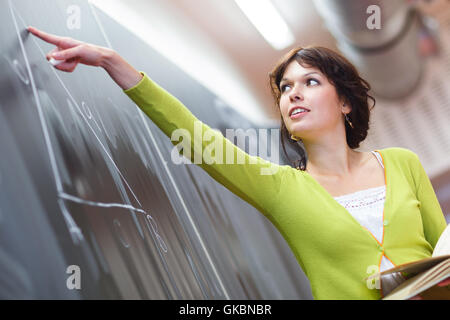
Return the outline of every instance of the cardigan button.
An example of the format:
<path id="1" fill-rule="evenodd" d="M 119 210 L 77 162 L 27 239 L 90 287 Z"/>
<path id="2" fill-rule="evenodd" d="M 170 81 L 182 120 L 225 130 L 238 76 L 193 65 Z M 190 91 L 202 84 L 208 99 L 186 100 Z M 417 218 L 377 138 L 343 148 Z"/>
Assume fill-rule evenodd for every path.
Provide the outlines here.
<path id="1" fill-rule="evenodd" d="M 384 220 L 384 224 L 383 222 L 384 226 L 387 226 L 389 224 L 388 220 Z"/>

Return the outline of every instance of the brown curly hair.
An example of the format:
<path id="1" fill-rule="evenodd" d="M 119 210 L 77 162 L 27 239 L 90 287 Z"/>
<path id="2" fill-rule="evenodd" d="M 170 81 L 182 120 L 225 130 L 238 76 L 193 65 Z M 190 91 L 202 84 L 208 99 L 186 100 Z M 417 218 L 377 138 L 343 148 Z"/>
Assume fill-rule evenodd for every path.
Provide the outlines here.
<path id="1" fill-rule="evenodd" d="M 353 129 L 345 120 L 346 142 L 351 149 L 358 148 L 360 144 L 367 136 L 369 126 L 370 112 L 375 105 L 376 101 L 369 93 L 371 87 L 367 81 L 361 78 L 356 68 L 344 57 L 338 53 L 328 48 L 318 46 L 296 47 L 284 55 L 269 74 L 271 91 L 278 108 L 280 103 L 281 91 L 279 86 L 287 66 L 294 60 L 304 67 L 314 67 L 321 71 L 335 88 L 339 98 L 345 101 L 350 105 L 352 109 L 348 116 L 353 125 Z M 291 139 L 282 117 L 281 118 L 281 131 L 280 140 L 285 154 L 295 167 L 301 170 L 306 170 L 306 152 L 304 148 L 294 140 Z M 300 160 L 291 161 L 286 151 L 285 140 L 296 146 L 294 148 L 300 156 Z M 369 100 L 372 100 L 373 104 L 369 109 Z"/>

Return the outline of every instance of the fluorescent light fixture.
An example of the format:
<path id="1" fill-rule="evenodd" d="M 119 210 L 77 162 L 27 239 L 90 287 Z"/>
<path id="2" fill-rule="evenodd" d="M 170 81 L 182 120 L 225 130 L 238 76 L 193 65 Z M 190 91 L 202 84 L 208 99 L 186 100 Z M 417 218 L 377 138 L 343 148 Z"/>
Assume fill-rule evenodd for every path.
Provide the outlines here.
<path id="1" fill-rule="evenodd" d="M 155 0 L 151 1 L 141 0 L 126 1 L 122 0 L 88 0 L 94 5 L 144 41 L 160 54 L 169 60 L 219 97 L 226 103 L 251 120 L 256 124 L 263 126 L 273 125 L 279 120 L 271 120 L 261 107 L 264 102 L 254 95 L 248 81 L 237 67 L 230 61 L 228 56 L 206 36 L 190 24 L 188 18 L 181 15 L 175 15 L 165 0 Z"/>
<path id="2" fill-rule="evenodd" d="M 272 4 L 271 0 L 234 0 L 250 21 L 256 28 L 259 32 L 271 46 L 278 50 L 281 50 L 289 46 L 294 43 L 295 39 L 292 33 L 276 8 Z"/>

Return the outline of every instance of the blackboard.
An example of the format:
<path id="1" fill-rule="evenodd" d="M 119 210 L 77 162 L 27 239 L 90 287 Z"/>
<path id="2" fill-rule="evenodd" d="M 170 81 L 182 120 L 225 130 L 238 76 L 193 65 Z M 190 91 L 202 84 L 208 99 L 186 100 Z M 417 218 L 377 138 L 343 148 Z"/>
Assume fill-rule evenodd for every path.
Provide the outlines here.
<path id="1" fill-rule="evenodd" d="M 0 71 L 0 299 L 311 299 L 310 288 L 300 267 L 278 231 L 255 209 L 217 183 L 195 165 L 174 165 L 170 159 L 172 143 L 139 109 L 100 68 L 81 66 L 72 74 L 60 72 L 47 63 L 44 55 L 54 47 L 26 33 L 25 26 L 32 25 L 47 32 L 113 48 L 139 70 L 145 71 L 157 82 L 182 101 L 198 118 L 214 128 L 255 128 L 253 124 L 150 47 L 87 1 L 61 0 L 0 0 Z M 81 25 L 69 27 L 68 18 L 74 8 L 81 14 Z"/>

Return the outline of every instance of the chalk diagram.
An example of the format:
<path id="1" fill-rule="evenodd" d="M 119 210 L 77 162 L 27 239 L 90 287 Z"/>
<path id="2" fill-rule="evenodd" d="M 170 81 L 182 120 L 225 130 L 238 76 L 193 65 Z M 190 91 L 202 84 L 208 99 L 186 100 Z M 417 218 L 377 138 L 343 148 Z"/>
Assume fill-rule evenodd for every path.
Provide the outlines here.
<path id="1" fill-rule="evenodd" d="M 20 30 L 24 30 L 28 25 L 10 0 L 8 0 L 11 15 L 25 63 L 25 67 L 21 66 L 17 59 L 7 59 L 12 69 L 19 79 L 26 85 L 31 87 L 35 101 L 40 123 L 44 137 L 46 149 L 50 160 L 50 166 L 57 192 L 57 202 L 73 242 L 76 246 L 85 240 L 82 231 L 77 225 L 66 206 L 66 201 L 72 202 L 88 206 L 106 208 L 118 208 L 130 211 L 140 236 L 144 239 L 144 234 L 135 214 L 144 215 L 146 226 L 151 235 L 159 254 L 160 259 L 176 291 L 177 287 L 173 280 L 164 256 L 169 251 L 168 246 L 158 231 L 157 223 L 150 213 L 144 210 L 137 196 L 115 162 L 102 141 L 95 131 L 93 125 L 97 126 L 101 131 L 101 125 L 95 119 L 89 106 L 85 101 L 77 102 L 55 69 L 50 63 L 48 65 L 67 96 L 67 106 L 77 111 L 90 131 L 109 164 L 119 176 L 122 187 L 128 191 L 139 207 L 133 206 L 126 192 L 119 192 L 125 203 L 107 203 L 84 199 L 66 192 L 61 179 L 55 154 L 51 141 L 43 110 L 29 61 Z M 170 172 L 166 162 L 141 111 L 138 116 L 142 122 L 157 153 L 180 202 L 209 264 L 218 283 L 218 289 L 214 282 L 214 286 L 225 295 L 226 299 L 230 299 L 228 294 L 202 238 Z M 120 231 L 121 225 L 119 220 L 114 219 L 113 226 L 124 248 L 128 248 L 130 244 L 122 237 Z M 89 3 L 92 13 L 108 46 L 112 48 L 111 44 L 90 2 Z M 31 39 L 45 60 L 46 55 L 35 38 Z M 187 253 L 187 257 L 190 262 L 191 258 Z M 109 103 L 115 104 L 110 98 Z"/>

